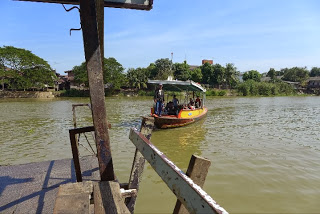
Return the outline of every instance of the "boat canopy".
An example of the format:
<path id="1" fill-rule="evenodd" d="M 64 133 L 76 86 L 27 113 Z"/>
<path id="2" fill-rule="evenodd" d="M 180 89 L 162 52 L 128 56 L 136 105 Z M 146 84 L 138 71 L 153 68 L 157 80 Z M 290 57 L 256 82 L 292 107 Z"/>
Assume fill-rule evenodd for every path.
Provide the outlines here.
<path id="1" fill-rule="evenodd" d="M 206 89 L 204 88 L 199 84 L 190 80 L 186 81 L 174 80 L 148 80 L 148 83 L 157 85 L 162 84 L 164 89 L 164 90 L 171 91 L 191 91 L 206 92 Z"/>

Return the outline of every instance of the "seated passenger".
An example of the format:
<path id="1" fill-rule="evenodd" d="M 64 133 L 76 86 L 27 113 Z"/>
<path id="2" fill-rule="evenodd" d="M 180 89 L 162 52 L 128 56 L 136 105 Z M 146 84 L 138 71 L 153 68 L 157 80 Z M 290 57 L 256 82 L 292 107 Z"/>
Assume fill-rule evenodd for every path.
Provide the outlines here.
<path id="1" fill-rule="evenodd" d="M 190 103 L 189 101 L 188 108 L 190 109 L 194 109 L 195 107 L 194 106 L 194 102 L 192 98 L 190 98 Z"/>
<path id="2" fill-rule="evenodd" d="M 170 101 L 167 105 L 165 109 L 168 115 L 174 115 L 175 114 L 175 110 L 174 105 L 172 101 Z"/>
<path id="3" fill-rule="evenodd" d="M 179 104 L 179 101 L 176 97 L 176 95 L 173 95 L 173 100 L 172 101 L 174 105 L 175 108 L 177 108 Z"/>
<path id="4" fill-rule="evenodd" d="M 201 100 L 199 96 L 198 95 L 195 101 L 195 104 L 196 108 L 200 108 L 201 106 Z"/>

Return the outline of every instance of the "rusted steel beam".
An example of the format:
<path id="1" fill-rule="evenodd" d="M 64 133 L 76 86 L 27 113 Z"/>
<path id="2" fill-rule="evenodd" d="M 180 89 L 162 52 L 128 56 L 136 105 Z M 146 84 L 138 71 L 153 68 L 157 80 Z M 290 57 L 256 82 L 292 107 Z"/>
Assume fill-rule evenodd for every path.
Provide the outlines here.
<path id="1" fill-rule="evenodd" d="M 187 176 L 147 139 L 143 135 L 137 131 L 133 129 L 131 129 L 129 138 L 150 164 L 157 173 L 167 185 L 170 189 L 188 210 L 191 213 L 228 213 L 225 209 L 218 205 L 202 188 L 197 185 Z"/>
<path id="2" fill-rule="evenodd" d="M 89 83 L 92 114 L 93 121 L 95 129 L 95 136 L 101 181 L 108 181 L 115 180 L 110 144 L 107 122 L 103 76 L 101 56 L 98 32 L 96 3 L 95 0 L 80 0 L 80 13 L 83 36 L 86 64 Z"/>
<path id="3" fill-rule="evenodd" d="M 73 130 L 69 130 L 69 134 L 71 145 L 73 159 L 77 182 L 82 182 L 82 177 L 79 158 L 79 152 L 76 137 L 76 132 Z"/>
<path id="4" fill-rule="evenodd" d="M 116 0 L 116 1 L 105 0 L 103 3 L 103 6 L 106 7 L 122 8 L 127 9 L 149 10 L 152 10 L 153 0 L 149 0 L 149 3 L 145 5 L 146 4 L 130 3 L 122 3 Z M 69 4 L 76 5 L 80 5 L 79 0 L 16 0 L 19 1 L 38 2 L 50 3 Z M 124 0 L 123 2 L 125 2 Z"/>
<path id="5" fill-rule="evenodd" d="M 189 164 L 186 174 L 189 177 L 193 180 L 195 184 L 196 184 L 202 188 L 204 184 L 209 168 L 211 164 L 210 160 L 200 157 L 201 156 L 192 155 Z M 182 204 L 179 200 L 177 200 L 173 213 L 174 214 L 186 214 L 190 213 L 188 211 Z"/>
<path id="6" fill-rule="evenodd" d="M 134 189 L 139 190 L 139 186 L 144 168 L 145 163 L 145 159 L 141 153 L 136 148 L 131 172 L 129 180 L 128 187 L 130 189 Z M 142 134 L 149 140 L 150 140 L 154 126 L 154 118 L 152 117 L 143 117 L 141 125 L 140 132 Z M 126 204 L 130 212 L 133 213 L 137 195 L 132 196 L 134 197 L 130 197 L 126 198 Z"/>

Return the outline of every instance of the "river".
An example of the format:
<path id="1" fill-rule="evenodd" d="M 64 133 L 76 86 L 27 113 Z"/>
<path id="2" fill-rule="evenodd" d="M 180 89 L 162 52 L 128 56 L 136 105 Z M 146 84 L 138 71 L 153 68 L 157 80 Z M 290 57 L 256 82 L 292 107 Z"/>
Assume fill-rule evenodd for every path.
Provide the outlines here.
<path id="1" fill-rule="evenodd" d="M 186 127 L 153 132 L 151 141 L 173 161 L 179 167 L 185 171 L 192 154 L 200 155 L 211 160 L 212 164 L 209 171 L 204 188 L 218 203 L 231 213 L 319 213 L 320 185 L 320 97 L 271 97 L 269 98 L 208 98 L 206 104 L 208 108 L 208 115 L 204 120 Z M 84 98 L 69 99 L 58 98 L 54 99 L 0 99 L 0 165 L 10 165 L 56 159 L 71 158 L 71 151 L 68 133 L 68 129 L 73 127 L 71 105 L 78 103 L 88 103 L 90 99 Z M 120 182 L 127 182 L 135 148 L 128 138 L 130 127 L 139 127 L 140 116 L 148 114 L 153 101 L 149 98 L 140 98 L 111 97 L 106 99 L 108 119 L 112 126 L 109 132 L 111 140 L 111 146 L 114 163 L 115 172 Z M 136 207 L 136 213 L 169 213 L 173 211 L 175 201 L 175 197 L 147 163 L 144 172 Z M 87 126 L 92 124 L 90 111 L 85 107 L 78 107 L 77 112 L 80 126 Z M 90 154 L 86 149 L 80 147 L 82 156 Z M 85 137 L 79 140 L 85 145 Z"/>

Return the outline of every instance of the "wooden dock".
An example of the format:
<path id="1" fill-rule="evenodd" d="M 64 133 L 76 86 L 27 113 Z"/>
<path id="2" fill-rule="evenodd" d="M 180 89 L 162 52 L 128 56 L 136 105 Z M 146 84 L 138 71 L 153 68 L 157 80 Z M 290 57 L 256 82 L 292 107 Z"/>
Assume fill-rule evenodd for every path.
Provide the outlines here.
<path id="1" fill-rule="evenodd" d="M 73 161 L 72 159 L 65 159 L 61 160 L 56 160 L 34 163 L 11 166 L 0 166 L 0 214 L 25 213 L 53 213 L 54 206 L 58 191 L 59 185 L 76 182 L 76 176 Z M 87 156 L 80 159 L 82 174 L 83 181 L 100 181 L 100 177 L 97 158 L 93 156 Z"/>

